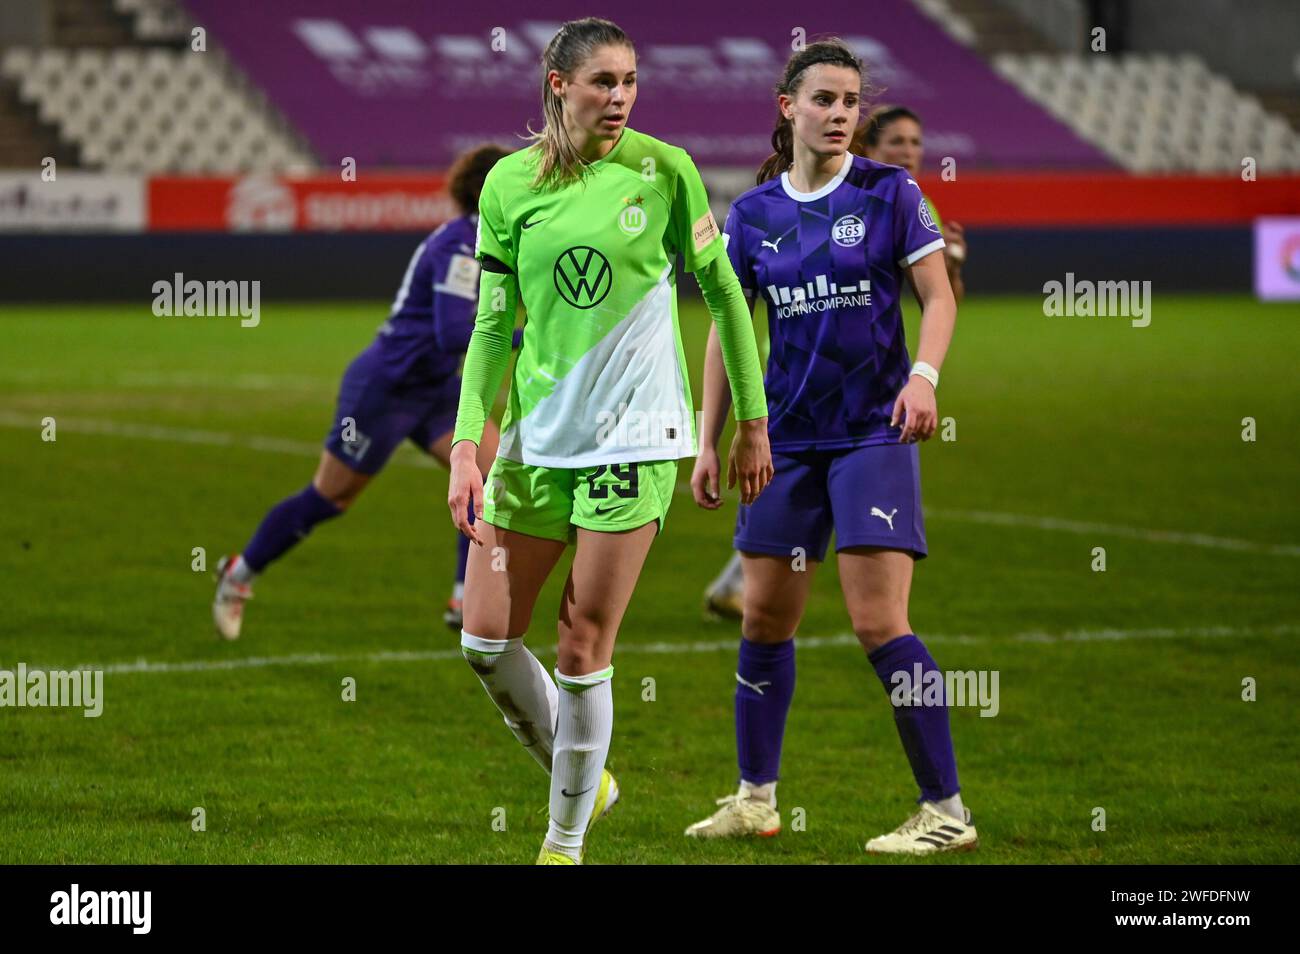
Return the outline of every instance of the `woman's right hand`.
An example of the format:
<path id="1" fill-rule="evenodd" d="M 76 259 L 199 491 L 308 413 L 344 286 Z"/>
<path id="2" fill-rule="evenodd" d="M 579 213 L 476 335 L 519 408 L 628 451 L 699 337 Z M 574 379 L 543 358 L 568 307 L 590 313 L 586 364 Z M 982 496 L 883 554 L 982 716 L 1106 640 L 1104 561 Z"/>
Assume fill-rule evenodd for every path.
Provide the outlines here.
<path id="1" fill-rule="evenodd" d="M 769 418 L 765 417 L 738 422 L 736 433 L 730 450 L 728 466 L 728 488 L 734 487 L 739 480 L 741 491 L 741 503 L 749 506 L 772 479 L 774 473 L 767 428 Z"/>
<path id="2" fill-rule="evenodd" d="M 451 473 L 449 483 L 448 500 L 452 521 L 459 531 L 480 546 L 484 545 L 479 533 L 477 522 L 471 523 L 469 519 L 469 510 L 472 505 L 476 522 L 483 519 L 484 490 L 483 479 L 476 460 L 477 444 L 470 440 L 461 440 L 453 446 L 450 455 Z"/>
<path id="3" fill-rule="evenodd" d="M 712 510 L 720 508 L 722 503 L 719 490 L 720 461 L 715 447 L 702 447 L 696 460 L 690 481 L 691 487 L 696 504 L 702 508 Z"/>

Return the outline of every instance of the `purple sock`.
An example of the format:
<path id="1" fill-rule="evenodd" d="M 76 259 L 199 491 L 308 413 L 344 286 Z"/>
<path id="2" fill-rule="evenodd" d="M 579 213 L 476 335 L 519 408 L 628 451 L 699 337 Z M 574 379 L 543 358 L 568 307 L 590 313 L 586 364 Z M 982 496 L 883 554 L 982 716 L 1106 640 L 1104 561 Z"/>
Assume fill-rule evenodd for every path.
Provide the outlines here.
<path id="1" fill-rule="evenodd" d="M 959 788 L 955 756 L 950 731 L 946 697 L 942 705 L 909 705 L 893 707 L 896 727 L 916 781 L 921 790 L 921 800 L 938 801 L 958 794 Z M 896 638 L 869 653 L 868 658 L 885 688 L 887 695 L 892 695 L 898 683 L 892 678 L 898 671 L 906 674 L 909 686 L 913 686 L 918 665 L 924 680 L 935 678 L 924 675 L 930 672 L 942 673 L 921 640 L 912 633 Z"/>
<path id="2" fill-rule="evenodd" d="M 742 638 L 739 654 L 735 700 L 736 738 L 741 779 L 757 786 L 779 779 L 780 758 L 786 719 L 795 688 L 795 648 L 793 639 L 774 644 L 755 643 Z"/>
<path id="3" fill-rule="evenodd" d="M 304 490 L 283 500 L 269 511 L 242 552 L 243 560 L 253 572 L 258 573 L 304 538 L 316 524 L 339 515 L 344 512 L 309 484 Z"/>

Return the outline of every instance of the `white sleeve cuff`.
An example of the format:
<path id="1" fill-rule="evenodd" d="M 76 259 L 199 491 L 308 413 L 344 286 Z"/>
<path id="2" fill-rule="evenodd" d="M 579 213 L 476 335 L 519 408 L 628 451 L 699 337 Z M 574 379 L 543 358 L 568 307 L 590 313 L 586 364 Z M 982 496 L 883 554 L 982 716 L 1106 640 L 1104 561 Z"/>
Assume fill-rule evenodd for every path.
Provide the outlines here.
<path id="1" fill-rule="evenodd" d="M 936 251 L 945 247 L 945 242 L 941 237 L 913 251 L 903 258 L 899 260 L 900 267 L 907 267 L 913 265 L 922 258 Z"/>

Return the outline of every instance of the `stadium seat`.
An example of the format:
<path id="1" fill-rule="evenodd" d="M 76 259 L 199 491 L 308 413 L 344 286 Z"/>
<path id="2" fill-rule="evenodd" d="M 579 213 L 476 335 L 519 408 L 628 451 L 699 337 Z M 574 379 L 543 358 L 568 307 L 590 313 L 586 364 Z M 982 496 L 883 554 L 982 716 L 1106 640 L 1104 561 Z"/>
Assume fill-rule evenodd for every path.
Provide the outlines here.
<path id="1" fill-rule="evenodd" d="M 1243 156 L 1254 155 L 1263 170 L 1282 171 L 1300 170 L 1300 137 L 1285 121 L 1266 112 L 1256 97 L 1238 91 L 1224 78 L 1210 72 L 1194 54 L 1174 56 L 1159 53 L 1094 56 L 1084 54 L 1000 53 L 991 60 L 996 72 L 1127 169 L 1136 172 L 1239 172 Z"/>
<path id="2" fill-rule="evenodd" d="M 7 50 L 0 64 L 0 72 L 19 83 L 19 98 L 34 105 L 41 120 L 57 126 L 65 139 L 81 147 L 82 159 L 92 167 L 136 173 L 236 173 L 253 167 L 269 171 L 312 166 L 312 158 L 258 92 L 214 49 L 199 55 L 186 49 L 14 49 Z M 132 0 L 131 9 L 150 0 Z"/>

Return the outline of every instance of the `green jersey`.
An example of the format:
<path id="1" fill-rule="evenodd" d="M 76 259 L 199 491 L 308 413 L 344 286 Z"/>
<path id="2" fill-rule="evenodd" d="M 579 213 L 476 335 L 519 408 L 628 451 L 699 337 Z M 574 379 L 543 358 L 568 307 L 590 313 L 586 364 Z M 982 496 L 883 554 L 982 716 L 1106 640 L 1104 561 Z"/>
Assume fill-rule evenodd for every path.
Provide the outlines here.
<path id="1" fill-rule="evenodd" d="M 942 233 L 942 221 L 937 209 L 933 202 L 927 197 L 923 197 L 934 225 Z"/>
<path id="2" fill-rule="evenodd" d="M 501 159 L 488 174 L 481 191 L 477 256 L 495 258 L 514 272 L 527 317 L 503 422 L 499 456 L 529 465 L 567 468 L 688 457 L 696 453 L 695 417 L 678 323 L 674 263 L 679 253 L 691 272 L 727 256 L 699 174 L 687 152 L 626 127 L 609 153 L 586 168 L 581 180 L 550 191 L 533 190 L 538 150 L 531 147 Z M 455 438 L 478 440 L 487 408 L 464 388 Z M 513 307 L 489 312 L 481 300 L 501 283 L 484 269 L 478 324 L 513 321 Z M 748 388 L 737 416 L 757 417 L 767 413 L 761 385 Z"/>

